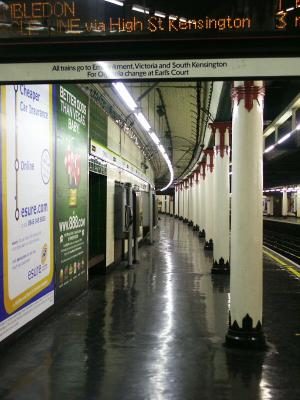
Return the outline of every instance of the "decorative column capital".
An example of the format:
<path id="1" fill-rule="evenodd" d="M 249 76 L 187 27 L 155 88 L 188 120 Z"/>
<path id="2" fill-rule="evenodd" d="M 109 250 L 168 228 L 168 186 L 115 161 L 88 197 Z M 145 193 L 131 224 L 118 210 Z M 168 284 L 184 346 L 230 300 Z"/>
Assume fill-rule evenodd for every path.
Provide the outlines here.
<path id="1" fill-rule="evenodd" d="M 204 179 L 202 180 L 205 180 L 206 172 L 206 163 L 205 161 L 201 161 L 198 165 L 199 165 L 199 172 L 200 176 Z"/>
<path id="2" fill-rule="evenodd" d="M 194 179 L 196 184 L 200 183 L 199 182 L 199 170 L 195 170 L 197 171 L 194 171 Z"/>
<path id="3" fill-rule="evenodd" d="M 187 177 L 184 181 L 184 187 L 186 190 L 189 186 L 189 180 Z"/>
<path id="4" fill-rule="evenodd" d="M 189 186 L 192 187 L 193 185 L 193 175 L 192 173 L 189 177 Z"/>
<path id="5" fill-rule="evenodd" d="M 216 155 L 220 154 L 221 158 L 224 158 L 225 151 L 228 156 L 229 152 L 229 137 L 226 137 L 226 131 L 230 135 L 232 131 L 232 125 L 231 121 L 227 121 L 229 122 L 218 122 L 210 123 L 209 125 L 212 130 L 212 134 L 215 136 L 215 149 Z M 217 131 L 219 134 L 217 138 L 216 136 Z"/>
<path id="6" fill-rule="evenodd" d="M 248 111 L 249 112 L 252 110 L 254 101 L 257 101 L 259 105 L 265 94 L 265 89 L 263 85 L 261 86 L 256 86 L 253 81 L 244 81 L 244 84 L 239 86 L 234 86 L 232 89 L 232 96 L 233 102 L 239 105 L 240 101 L 244 99 L 244 106 Z"/>
<path id="7" fill-rule="evenodd" d="M 209 169 L 212 174 L 214 167 L 214 149 L 212 148 L 208 148 L 204 150 L 204 154 L 205 154 L 207 159 L 206 163 L 207 169 Z"/>
<path id="8" fill-rule="evenodd" d="M 226 121 L 228 122 L 217 122 L 209 123 L 210 128 L 212 129 L 212 132 L 215 136 L 215 134 L 218 129 L 221 134 L 225 134 L 226 130 L 228 130 L 230 134 L 232 130 L 232 122 L 230 121 Z"/>

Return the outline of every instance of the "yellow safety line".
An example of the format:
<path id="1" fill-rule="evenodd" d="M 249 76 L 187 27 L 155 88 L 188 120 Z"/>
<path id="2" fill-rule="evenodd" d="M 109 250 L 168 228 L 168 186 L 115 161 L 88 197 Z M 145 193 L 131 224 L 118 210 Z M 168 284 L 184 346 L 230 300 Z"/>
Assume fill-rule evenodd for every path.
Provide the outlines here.
<path id="1" fill-rule="evenodd" d="M 263 249 L 263 253 L 274 260 L 275 261 L 279 264 L 287 269 L 287 270 L 298 278 L 300 278 L 300 272 L 296 270 L 296 269 L 289 265 L 285 262 L 280 259 L 272 254 L 264 250 Z"/>

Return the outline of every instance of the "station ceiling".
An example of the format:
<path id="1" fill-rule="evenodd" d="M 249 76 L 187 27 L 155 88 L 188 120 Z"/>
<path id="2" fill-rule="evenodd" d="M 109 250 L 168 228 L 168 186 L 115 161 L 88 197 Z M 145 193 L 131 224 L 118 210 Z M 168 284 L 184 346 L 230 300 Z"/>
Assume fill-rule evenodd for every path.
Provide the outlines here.
<path id="1" fill-rule="evenodd" d="M 203 148 L 205 142 L 209 144 L 209 139 L 205 138 L 209 131 L 208 123 L 214 121 L 231 121 L 231 81 L 223 82 L 221 94 L 216 91 L 216 82 L 202 81 L 177 82 L 173 81 L 163 81 L 161 82 L 135 82 L 127 83 L 126 86 L 162 143 L 168 153 L 174 168 L 174 174 L 176 178 L 184 176 L 192 165 L 195 155 L 195 149 Z M 264 155 L 264 187 L 268 188 L 280 185 L 300 183 L 300 133 L 289 140 L 271 152 Z M 300 80 L 283 80 L 265 80 L 266 92 L 264 110 L 264 129 L 268 126 L 288 105 L 300 92 Z M 154 165 L 157 179 L 156 186 L 161 187 L 168 183 L 169 175 L 166 165 L 159 155 L 155 146 L 146 133 L 139 128 L 145 144 L 152 155 L 152 161 Z M 102 88 L 111 100 L 115 104 L 121 109 L 124 115 L 130 114 L 120 99 L 112 88 L 110 84 L 103 84 Z M 217 111 L 214 116 L 212 112 L 213 104 L 216 99 L 218 103 Z"/>

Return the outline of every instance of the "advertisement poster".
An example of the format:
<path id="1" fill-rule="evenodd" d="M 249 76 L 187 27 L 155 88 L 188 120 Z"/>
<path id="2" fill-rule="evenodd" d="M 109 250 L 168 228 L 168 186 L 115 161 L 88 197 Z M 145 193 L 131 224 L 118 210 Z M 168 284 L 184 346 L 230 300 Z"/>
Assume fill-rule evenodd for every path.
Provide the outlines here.
<path id="1" fill-rule="evenodd" d="M 52 103 L 52 88 L 48 85 L 13 85 L 1 87 L 1 123 L 0 128 L 1 136 L 1 216 L 3 229 L 1 233 L 2 257 L 0 268 L 1 277 L 0 322 L 0 341 L 4 339 L 52 305 L 54 301 L 53 274 L 54 269 L 53 254 L 53 154 Z"/>
<path id="2" fill-rule="evenodd" d="M 56 143 L 56 289 L 56 297 L 82 289 L 87 280 L 87 241 L 88 223 L 87 219 L 88 203 L 88 98 L 76 85 L 56 85 L 56 96 L 57 102 L 56 107 L 57 123 L 56 130 L 57 134 Z"/>

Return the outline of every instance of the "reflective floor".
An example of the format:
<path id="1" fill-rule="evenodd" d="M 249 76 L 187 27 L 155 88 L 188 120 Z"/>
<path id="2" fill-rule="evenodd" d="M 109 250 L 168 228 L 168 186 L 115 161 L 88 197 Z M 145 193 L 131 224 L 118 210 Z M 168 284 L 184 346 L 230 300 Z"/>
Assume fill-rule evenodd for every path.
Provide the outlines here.
<path id="1" fill-rule="evenodd" d="M 211 258 L 203 253 L 203 244 L 186 224 L 162 215 L 156 234 L 156 242 L 153 247 L 145 246 L 140 251 L 141 263 L 130 270 L 117 271 L 107 276 L 94 279 L 88 292 L 20 340 L 1 358 L 0 375 L 0 399 L 61 399 L 65 400 L 98 399 L 164 399 L 192 399 L 234 399 L 238 400 L 261 399 L 291 400 L 300 398 L 300 281 L 294 278 L 285 270 L 265 259 L 265 279 L 264 326 L 270 347 L 266 353 L 225 349 L 223 344 L 227 326 L 229 301 L 229 277 L 210 276 Z"/>

